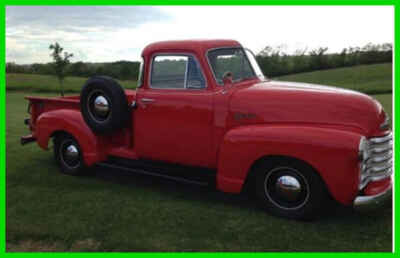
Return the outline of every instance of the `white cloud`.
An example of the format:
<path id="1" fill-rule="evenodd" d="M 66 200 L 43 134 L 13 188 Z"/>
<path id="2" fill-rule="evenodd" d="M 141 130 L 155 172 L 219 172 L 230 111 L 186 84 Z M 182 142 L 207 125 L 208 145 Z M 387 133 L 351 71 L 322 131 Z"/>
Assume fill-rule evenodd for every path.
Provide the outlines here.
<path id="1" fill-rule="evenodd" d="M 394 21 L 393 16 L 393 7 L 381 6 L 255 6 L 242 6 L 238 7 L 224 6 L 215 7 L 195 7 L 195 12 L 192 7 L 162 7 L 161 9 L 176 18 L 171 27 L 178 27 L 180 32 L 184 31 L 191 36 L 198 37 L 234 38 L 257 51 L 268 45 L 275 45 L 286 44 L 290 49 L 300 45 L 312 47 L 327 46 L 335 52 L 350 45 L 361 45 L 371 42 L 393 42 Z"/>
<path id="2" fill-rule="evenodd" d="M 285 44 L 289 53 L 299 48 L 326 46 L 332 51 L 340 51 L 343 47 L 364 45 L 369 42 L 378 43 L 388 42 L 393 43 L 394 19 L 393 7 L 389 6 L 163 6 L 161 7 L 141 7 L 143 9 L 110 7 L 97 9 L 75 7 L 80 11 L 74 15 L 67 15 L 52 27 L 50 22 L 54 20 L 54 15 L 49 9 L 40 16 L 31 13 L 16 23 L 15 19 L 22 16 L 18 11 L 19 6 L 12 9 L 14 16 L 10 14 L 8 6 L 6 17 L 6 31 L 7 61 L 15 61 L 19 63 L 44 62 L 52 61 L 48 55 L 48 45 L 57 40 L 66 50 L 75 54 L 73 61 L 81 60 L 94 62 L 124 60 L 138 60 L 142 49 L 149 43 L 162 40 L 204 38 L 230 38 L 238 40 L 244 45 L 257 52 L 267 45 L 275 46 Z M 24 7 L 22 14 L 29 13 L 29 7 Z"/>

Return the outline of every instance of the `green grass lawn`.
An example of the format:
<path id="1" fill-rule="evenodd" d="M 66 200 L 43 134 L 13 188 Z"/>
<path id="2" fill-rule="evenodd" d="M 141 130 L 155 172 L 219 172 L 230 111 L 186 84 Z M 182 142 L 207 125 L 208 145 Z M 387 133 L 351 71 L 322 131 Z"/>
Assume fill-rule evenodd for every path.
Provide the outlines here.
<path id="1" fill-rule="evenodd" d="M 388 207 L 370 214 L 359 214 L 337 205 L 318 221 L 307 223 L 273 217 L 257 206 L 256 202 L 246 195 L 231 195 L 218 192 L 212 189 L 181 184 L 155 178 L 136 175 L 130 175 L 104 169 L 95 169 L 95 176 L 73 177 L 59 173 L 51 151 L 43 151 L 35 144 L 23 146 L 19 145 L 19 137 L 29 133 L 22 119 L 29 117 L 26 112 L 27 102 L 23 99 L 24 95 L 58 95 L 59 87 L 55 77 L 37 75 L 7 74 L 6 181 L 6 234 L 8 251 L 86 251 L 189 251 L 193 250 L 212 251 L 392 251 L 392 208 Z M 280 77 L 279 80 L 299 81 L 341 86 L 373 93 L 380 92 L 384 93 L 391 92 L 391 63 L 330 70 Z M 67 77 L 65 83 L 66 93 L 79 92 L 85 78 Z M 390 115 L 392 110 L 392 94 L 381 94 L 373 96 L 379 100 Z M 129 89 L 135 86 L 135 82 L 119 82 Z"/>
<path id="2" fill-rule="evenodd" d="M 22 74 L 14 74 L 6 74 L 6 87 L 7 91 L 18 91 L 45 92 L 49 92 L 56 93 L 60 92 L 60 86 L 57 77 L 48 75 Z M 66 77 L 63 83 L 65 92 L 68 93 L 79 93 L 87 78 L 79 77 Z M 118 81 L 122 86 L 126 88 L 136 88 L 136 81 Z"/>
<path id="3" fill-rule="evenodd" d="M 232 195 L 221 193 L 211 189 L 181 184 L 159 179 L 100 169 L 96 169 L 96 175 L 85 177 L 74 177 L 61 174 L 54 161 L 51 151 L 43 151 L 35 144 L 23 146 L 19 145 L 19 137 L 29 133 L 22 120 L 29 116 L 26 112 L 27 103 L 23 98 L 25 93 L 7 91 L 6 162 L 6 235 L 8 251 L 61 251 L 65 250 L 120 251 L 189 251 L 193 250 L 214 251 L 392 251 L 392 211 L 391 206 L 371 214 L 358 214 L 339 206 L 334 206 L 331 211 L 318 221 L 312 222 L 300 222 L 273 217 L 258 207 L 256 203 L 246 195 Z M 375 96 L 390 114 L 392 104 L 391 93 Z"/>
<path id="4" fill-rule="evenodd" d="M 319 71 L 289 75 L 276 78 L 276 79 L 284 81 L 292 81 L 313 83 L 329 85 L 356 90 L 369 94 L 392 93 L 392 63 L 383 63 L 385 64 L 363 65 L 352 67 L 334 69 Z"/>

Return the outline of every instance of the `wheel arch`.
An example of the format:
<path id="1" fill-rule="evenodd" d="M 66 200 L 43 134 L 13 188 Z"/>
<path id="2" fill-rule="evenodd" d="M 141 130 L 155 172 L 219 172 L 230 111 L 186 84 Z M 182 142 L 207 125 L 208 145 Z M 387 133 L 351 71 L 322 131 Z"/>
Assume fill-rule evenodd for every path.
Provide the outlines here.
<path id="1" fill-rule="evenodd" d="M 47 151 L 50 139 L 62 133 L 68 134 L 75 138 L 82 149 L 85 164 L 89 166 L 106 158 L 105 155 L 101 150 L 104 143 L 100 138 L 93 134 L 84 121 L 79 111 L 75 110 L 60 109 L 43 113 L 38 118 L 36 124 L 35 135 L 38 145 Z"/>

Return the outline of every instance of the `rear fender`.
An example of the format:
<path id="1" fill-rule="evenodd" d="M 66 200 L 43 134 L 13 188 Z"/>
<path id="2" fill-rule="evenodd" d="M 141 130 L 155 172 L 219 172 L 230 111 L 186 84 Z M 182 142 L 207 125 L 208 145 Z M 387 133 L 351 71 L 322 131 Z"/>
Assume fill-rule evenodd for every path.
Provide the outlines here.
<path id="1" fill-rule="evenodd" d="M 101 138 L 93 134 L 93 133 L 86 124 L 79 110 L 60 109 L 43 113 L 38 117 L 34 134 L 40 147 L 44 149 L 48 149 L 48 144 L 51 137 L 57 132 L 65 132 L 73 136 L 78 142 L 82 150 L 85 164 L 89 166 L 97 162 L 104 160 L 107 156 L 101 150 L 107 149 L 103 147 L 104 143 Z"/>
<path id="2" fill-rule="evenodd" d="M 358 149 L 359 141 L 361 136 L 356 133 L 334 129 L 304 126 L 298 126 L 276 125 L 272 126 L 258 125 L 238 127 L 229 131 L 225 136 L 220 149 L 218 163 L 217 188 L 226 192 L 240 192 L 253 164 L 260 159 L 270 156 L 288 156 L 304 161 L 313 167 L 320 175 L 334 199 L 345 205 L 351 204 L 358 192 L 359 175 L 358 154 Z"/>

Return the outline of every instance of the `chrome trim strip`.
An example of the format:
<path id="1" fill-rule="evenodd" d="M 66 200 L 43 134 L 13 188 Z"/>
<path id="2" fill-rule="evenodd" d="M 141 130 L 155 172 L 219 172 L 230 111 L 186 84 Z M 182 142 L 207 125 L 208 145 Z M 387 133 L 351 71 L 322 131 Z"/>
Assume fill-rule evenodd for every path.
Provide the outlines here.
<path id="1" fill-rule="evenodd" d="M 389 142 L 391 143 L 387 145 L 389 146 L 381 147 L 373 147 L 370 149 L 373 154 L 377 154 L 385 152 L 392 149 L 392 145 L 391 147 L 392 142 Z"/>
<path id="2" fill-rule="evenodd" d="M 393 139 L 393 135 L 392 132 L 387 135 L 383 137 L 376 137 L 368 139 L 370 141 L 373 143 L 383 143 Z"/>
<path id="3" fill-rule="evenodd" d="M 256 76 L 261 80 L 265 80 L 266 78 L 266 77 L 263 73 L 257 61 L 256 56 L 253 51 L 247 48 L 243 48 L 248 60 L 250 64 L 250 66 Z M 258 67 L 260 70 L 262 74 L 261 74 L 263 78 L 260 78 L 259 76 L 254 69 L 253 64 L 252 66 L 248 56 L 247 55 L 246 51 L 248 51 L 253 57 L 256 62 Z"/>
<path id="4" fill-rule="evenodd" d="M 364 181 L 368 179 L 368 181 L 377 181 L 377 178 L 381 178 L 382 175 L 387 177 L 391 175 L 392 173 L 392 167 L 388 167 L 379 171 L 381 173 L 377 173 L 373 174 L 367 173 L 361 177 L 362 181 Z"/>
<path id="5" fill-rule="evenodd" d="M 143 86 L 144 82 L 144 59 L 142 55 L 141 57 L 141 61 L 139 69 L 138 79 L 137 84 L 137 88 L 141 88 Z"/>
<path id="6" fill-rule="evenodd" d="M 374 167 L 377 168 L 381 168 L 387 166 L 391 166 L 393 162 L 392 158 L 389 159 L 378 163 L 374 163 L 364 164 L 364 171 L 367 171 Z"/>
<path id="7" fill-rule="evenodd" d="M 141 102 L 146 103 L 151 103 L 155 101 L 154 99 L 147 98 L 143 98 L 142 97 Z"/>
<path id="8" fill-rule="evenodd" d="M 384 161 L 386 161 L 392 158 L 392 155 L 393 153 L 390 149 L 387 153 L 387 154 L 382 155 L 374 157 L 371 157 L 367 162 L 368 166 L 369 165 L 377 163 L 380 163 Z"/>
<path id="9" fill-rule="evenodd" d="M 186 65 L 184 79 L 184 89 L 187 89 L 187 80 L 188 72 L 189 60 L 189 56 L 186 63 Z M 197 63 L 197 60 L 196 61 Z"/>
<path id="10" fill-rule="evenodd" d="M 392 167 L 392 162 L 389 163 L 389 164 L 385 166 L 375 167 L 368 168 L 366 171 L 366 173 L 370 174 L 371 170 L 373 174 L 374 173 L 377 173 L 382 172 Z"/>
<path id="11" fill-rule="evenodd" d="M 371 183 L 372 180 L 372 182 L 381 180 L 388 177 L 392 175 L 392 168 L 389 168 L 386 172 L 379 175 L 374 176 L 370 176 L 369 179 Z"/>

